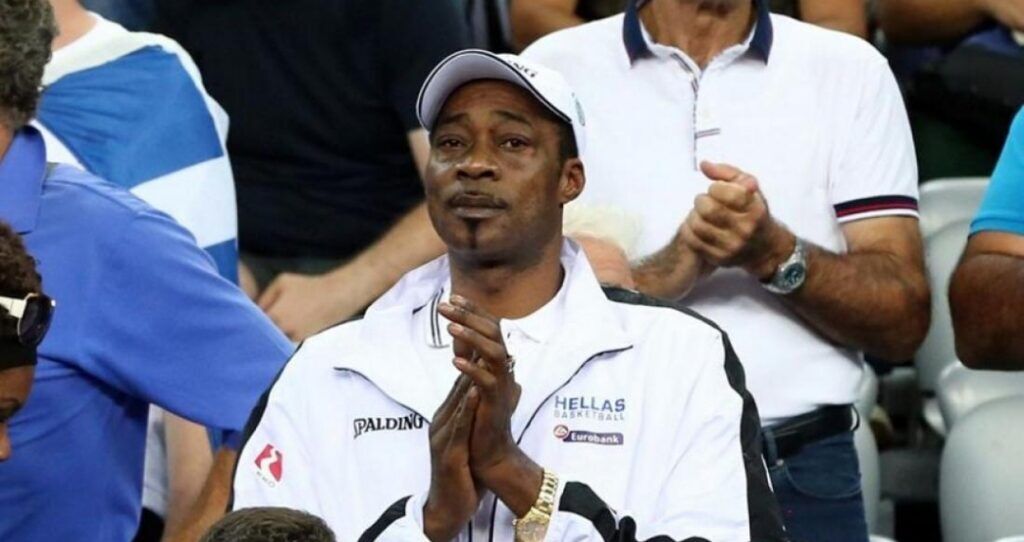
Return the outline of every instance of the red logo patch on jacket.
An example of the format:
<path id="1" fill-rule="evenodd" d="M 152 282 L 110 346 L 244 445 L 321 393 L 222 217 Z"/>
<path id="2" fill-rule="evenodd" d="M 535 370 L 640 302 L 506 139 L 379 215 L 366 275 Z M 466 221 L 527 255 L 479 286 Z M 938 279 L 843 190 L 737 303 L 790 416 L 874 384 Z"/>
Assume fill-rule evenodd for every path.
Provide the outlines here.
<path id="1" fill-rule="evenodd" d="M 255 458 L 255 466 L 259 469 L 260 473 L 270 477 L 276 482 L 280 482 L 283 474 L 283 454 L 272 445 L 267 444 L 260 454 Z"/>

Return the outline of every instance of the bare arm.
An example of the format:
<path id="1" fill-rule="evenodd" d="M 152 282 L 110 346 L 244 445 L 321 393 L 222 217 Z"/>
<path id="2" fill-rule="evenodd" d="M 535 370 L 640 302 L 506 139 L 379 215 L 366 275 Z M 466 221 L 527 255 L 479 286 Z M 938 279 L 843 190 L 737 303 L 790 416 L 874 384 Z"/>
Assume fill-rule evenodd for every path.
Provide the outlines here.
<path id="1" fill-rule="evenodd" d="M 957 355 L 965 365 L 976 369 L 1017 370 L 1024 369 L 1024 237 L 1004 232 L 982 232 L 973 236 L 969 242 L 962 260 L 951 278 L 949 297 L 956 339 Z"/>
<path id="2" fill-rule="evenodd" d="M 521 50 L 540 38 L 555 31 L 579 25 L 585 22 L 575 14 L 579 0 L 512 0 L 510 7 L 511 26 L 515 45 Z"/>
<path id="3" fill-rule="evenodd" d="M 807 279 L 798 290 L 781 298 L 816 331 L 838 344 L 859 349 L 883 359 L 896 362 L 910 359 L 926 335 L 930 317 L 930 293 L 924 271 L 922 242 L 917 219 L 904 217 L 878 217 L 851 222 L 842 226 L 848 253 L 837 254 L 812 245 L 807 246 Z M 707 193 L 697 197 L 692 211 L 680 231 L 680 237 L 702 258 L 717 267 L 739 267 L 761 282 L 770 279 L 780 265 L 793 253 L 796 238 L 787 228 L 772 217 L 755 178 L 731 166 L 704 162 L 700 167 L 713 181 Z"/>
<path id="4" fill-rule="evenodd" d="M 348 263 L 326 274 L 319 276 L 306 276 L 285 273 L 278 277 L 259 298 L 259 305 L 292 340 L 301 340 L 357 313 L 386 291 L 406 272 L 442 254 L 445 247 L 434 230 L 428 216 L 425 204 L 420 204 L 397 222 L 384 236 Z M 421 175 L 430 152 L 425 130 L 415 130 L 409 133 L 410 147 Z"/>
<path id="5" fill-rule="evenodd" d="M 698 280 L 711 272 L 714 268 L 707 264 L 685 243 L 680 234 L 675 237 L 666 247 L 643 259 L 633 267 L 633 279 L 638 291 L 657 298 L 674 300 L 683 297 L 691 290 Z"/>
<path id="6" fill-rule="evenodd" d="M 882 28 L 889 39 L 894 42 L 911 43 L 925 43 L 955 39 L 963 36 L 987 20 L 994 19 L 1014 29 L 1024 30 L 1024 0 L 879 0 L 879 15 Z"/>
<path id="7" fill-rule="evenodd" d="M 839 344 L 857 348 L 888 361 L 897 362 L 910 359 L 925 337 L 930 319 L 930 294 L 924 270 L 922 242 L 917 219 L 904 217 L 883 217 L 852 222 L 842 227 L 848 246 L 848 254 L 836 254 L 817 247 L 810 247 L 808 255 L 808 271 L 806 283 L 793 294 L 784 298 L 790 307 L 821 334 Z"/>
<path id="8" fill-rule="evenodd" d="M 867 23 L 866 2 L 862 0 L 800 0 L 800 14 L 804 21 L 820 26 L 844 32 L 867 39 Z"/>
<path id="9" fill-rule="evenodd" d="M 164 533 L 164 540 L 174 540 L 178 533 L 186 529 L 190 521 L 189 514 L 199 497 L 213 464 L 213 457 L 207 432 L 204 427 L 165 411 L 165 440 L 167 444 L 167 460 L 169 491 Z"/>
<path id="10" fill-rule="evenodd" d="M 214 459 L 213 466 L 199 496 L 195 504 L 189 511 L 188 517 L 174 535 L 165 535 L 164 542 L 195 542 L 200 539 L 205 532 L 225 514 L 231 494 L 231 486 L 234 469 L 238 453 L 228 448 L 223 448 L 217 452 Z"/>

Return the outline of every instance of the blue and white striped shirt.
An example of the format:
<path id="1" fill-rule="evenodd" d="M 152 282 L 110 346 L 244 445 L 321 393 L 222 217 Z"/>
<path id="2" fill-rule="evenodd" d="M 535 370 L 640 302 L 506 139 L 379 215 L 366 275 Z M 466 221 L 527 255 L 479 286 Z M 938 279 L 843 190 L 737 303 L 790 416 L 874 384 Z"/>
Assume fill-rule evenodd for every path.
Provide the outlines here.
<path id="1" fill-rule="evenodd" d="M 36 123 L 46 140 L 48 161 L 73 164 L 104 179 L 128 189 L 154 207 L 166 213 L 186 228 L 211 257 L 222 277 L 237 283 L 237 217 L 233 176 L 225 148 L 228 120 L 222 108 L 206 94 L 196 67 L 185 51 L 171 39 L 154 34 L 129 32 L 121 26 L 97 16 L 97 25 L 83 37 L 56 52 L 45 70 L 43 96 Z"/>

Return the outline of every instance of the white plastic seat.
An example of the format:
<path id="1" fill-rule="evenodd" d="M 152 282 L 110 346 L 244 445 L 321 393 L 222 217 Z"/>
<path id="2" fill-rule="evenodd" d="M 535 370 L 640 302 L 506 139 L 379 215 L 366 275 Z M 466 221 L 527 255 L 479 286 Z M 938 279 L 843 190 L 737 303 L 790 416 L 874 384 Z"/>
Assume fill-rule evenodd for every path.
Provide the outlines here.
<path id="1" fill-rule="evenodd" d="M 860 416 L 860 424 L 854 435 L 854 440 L 861 472 L 862 492 L 869 532 L 873 532 L 877 527 L 881 496 L 880 467 L 877 443 L 871 430 L 869 420 L 871 412 L 876 405 L 879 386 L 877 376 L 869 367 L 865 368 L 858 392 L 858 399 L 855 405 Z"/>
<path id="2" fill-rule="evenodd" d="M 1024 397 L 1009 397 L 990 401 L 970 411 L 952 427 L 947 439 L 942 459 L 940 479 L 940 507 L 944 542 L 990 542 L 1004 538 L 1024 535 L 1024 433 L 1020 428 L 1024 415 Z"/>
<path id="3" fill-rule="evenodd" d="M 967 242 L 969 231 L 969 220 L 964 220 L 948 224 L 932 235 L 925 243 L 926 259 L 932 292 L 932 312 L 931 325 L 925 340 L 915 356 L 915 362 L 918 372 L 918 381 L 920 389 L 927 394 L 934 393 L 941 372 L 956 360 L 954 337 L 947 295 L 949 280 Z"/>
<path id="4" fill-rule="evenodd" d="M 862 490 L 867 524 L 870 532 L 874 532 L 878 526 L 878 519 L 881 502 L 880 462 L 877 444 L 868 421 L 868 416 L 865 412 L 862 416 L 861 424 L 854 434 L 854 442 L 857 452 L 861 476 Z"/>
<path id="5" fill-rule="evenodd" d="M 944 370 L 938 384 L 937 395 L 939 404 L 947 429 L 955 427 L 956 423 L 977 407 L 990 401 L 1012 396 L 1024 396 L 1024 373 L 972 370 L 957 361 Z M 1024 412 L 1022 412 L 1022 421 L 1024 421 Z"/>
<path id="6" fill-rule="evenodd" d="M 950 223 L 972 220 L 980 205 L 989 182 L 989 178 L 948 178 L 928 181 L 920 186 L 919 195 L 920 222 L 922 233 L 926 239 Z"/>

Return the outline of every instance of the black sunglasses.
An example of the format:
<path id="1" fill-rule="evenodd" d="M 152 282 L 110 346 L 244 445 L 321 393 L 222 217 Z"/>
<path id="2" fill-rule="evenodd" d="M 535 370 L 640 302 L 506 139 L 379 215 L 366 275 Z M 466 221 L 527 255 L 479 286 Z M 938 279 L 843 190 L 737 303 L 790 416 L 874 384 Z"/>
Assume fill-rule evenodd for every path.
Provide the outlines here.
<path id="1" fill-rule="evenodd" d="M 11 298 L 0 296 L 0 308 L 6 309 L 8 314 L 18 320 L 17 329 L 19 343 L 25 346 L 34 347 L 39 345 L 49 329 L 56 303 L 53 299 L 43 294 L 30 293 L 22 299 Z"/>

